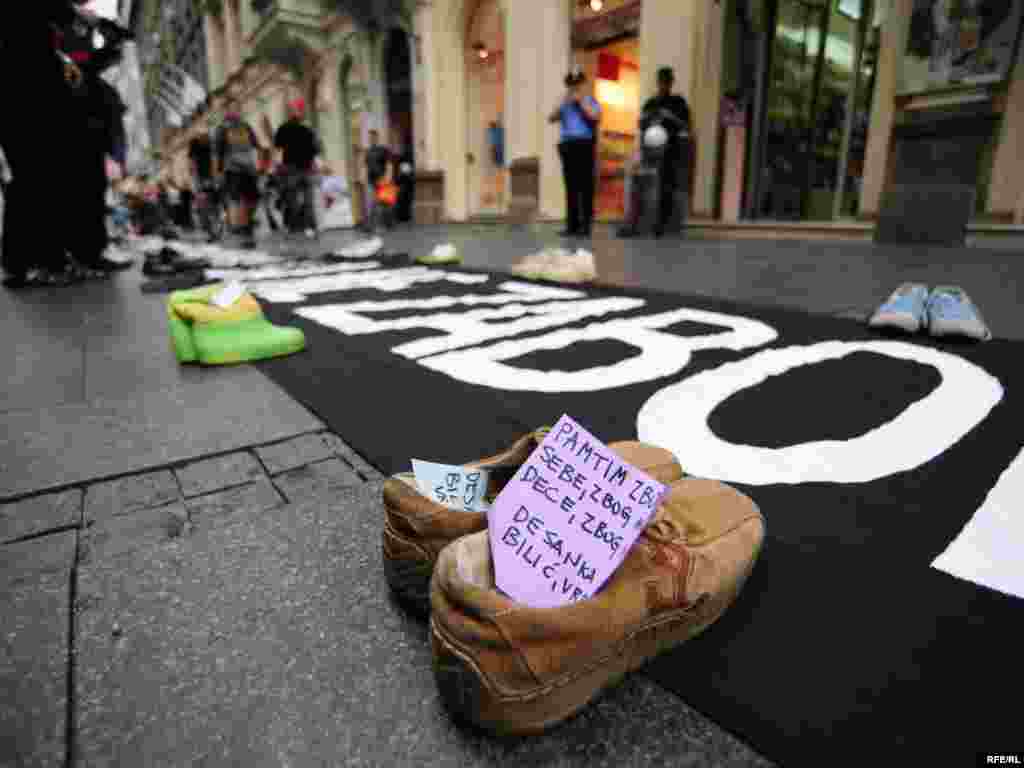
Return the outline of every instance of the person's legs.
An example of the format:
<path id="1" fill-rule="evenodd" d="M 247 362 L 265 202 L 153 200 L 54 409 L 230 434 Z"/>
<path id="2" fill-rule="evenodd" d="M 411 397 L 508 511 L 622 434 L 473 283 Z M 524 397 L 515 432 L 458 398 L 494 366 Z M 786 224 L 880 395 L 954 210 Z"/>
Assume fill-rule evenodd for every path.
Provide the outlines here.
<path id="1" fill-rule="evenodd" d="M 314 197 L 315 191 L 314 178 L 311 172 L 304 172 L 300 179 L 300 188 L 301 202 L 300 206 L 301 218 L 304 230 L 312 230 L 314 233 L 317 229 L 317 224 Z"/>
<path id="2" fill-rule="evenodd" d="M 581 217 L 580 233 L 589 237 L 592 229 L 593 219 L 595 188 L 596 156 L 596 143 L 592 140 L 579 142 L 579 178 Z"/>
<path id="3" fill-rule="evenodd" d="M 564 142 L 558 145 L 562 166 L 564 183 L 566 194 L 566 227 L 565 234 L 574 234 L 578 231 L 579 227 L 578 191 L 576 187 L 576 175 L 574 165 L 574 154 L 572 150 L 573 142 Z"/>
<path id="4" fill-rule="evenodd" d="M 659 237 L 664 234 L 667 225 L 671 218 L 675 201 L 675 192 L 677 185 L 678 158 L 679 150 L 671 145 L 666 148 L 659 171 L 659 212 L 654 234 Z"/>

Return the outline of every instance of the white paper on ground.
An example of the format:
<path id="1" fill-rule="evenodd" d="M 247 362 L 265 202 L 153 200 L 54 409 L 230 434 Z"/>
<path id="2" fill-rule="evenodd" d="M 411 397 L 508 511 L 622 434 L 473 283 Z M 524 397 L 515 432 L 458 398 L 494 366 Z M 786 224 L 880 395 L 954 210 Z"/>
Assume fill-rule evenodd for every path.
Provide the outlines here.
<path id="1" fill-rule="evenodd" d="M 421 492 L 429 498 L 449 508 L 475 512 L 487 512 L 491 506 L 484 500 L 488 486 L 489 474 L 487 470 L 476 469 L 453 465 L 440 464 L 413 459 L 412 463 L 417 486 Z"/>
<path id="2" fill-rule="evenodd" d="M 242 283 L 235 281 L 231 281 L 225 285 L 223 289 L 210 298 L 210 303 L 221 308 L 226 308 L 232 305 L 241 298 L 245 292 L 245 288 Z"/>
<path id="3" fill-rule="evenodd" d="M 932 566 L 955 577 L 1017 597 L 1024 597 L 1024 563 L 1021 559 L 1021 553 L 1024 549 L 1024 476 L 1024 450 L 1022 450 L 1000 477 L 979 509 L 948 548 L 932 562 Z"/>

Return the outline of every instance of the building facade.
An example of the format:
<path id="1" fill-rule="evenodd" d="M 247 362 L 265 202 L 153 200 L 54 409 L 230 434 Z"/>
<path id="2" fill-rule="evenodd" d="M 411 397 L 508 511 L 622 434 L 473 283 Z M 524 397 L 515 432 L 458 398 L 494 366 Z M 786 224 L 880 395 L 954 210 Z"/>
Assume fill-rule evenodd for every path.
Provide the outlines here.
<path id="1" fill-rule="evenodd" d="M 610 221 L 622 216 L 624 179 L 636 148 L 640 105 L 654 92 L 656 69 L 670 65 L 692 110 L 691 215 L 703 221 L 822 222 L 873 221 L 884 207 L 885 194 L 914 163 L 957 169 L 955 182 L 973 191 L 975 220 L 1024 224 L 1024 174 L 1018 171 L 1024 114 L 1024 73 L 1018 55 L 1022 0 L 578 0 L 193 0 L 202 15 L 211 103 L 165 139 L 169 156 L 180 155 L 190 134 L 211 128 L 232 98 L 266 142 L 285 117 L 289 99 L 305 95 L 311 120 L 324 139 L 329 166 L 360 186 L 368 129 L 377 127 L 386 142 L 413 146 L 417 175 L 415 214 L 418 221 L 463 221 L 476 218 L 557 219 L 564 217 L 564 193 L 557 149 L 558 128 L 545 119 L 564 94 L 563 76 L 573 64 L 584 67 L 592 93 L 605 108 L 598 141 L 598 215 Z M 931 143 L 910 140 L 928 133 Z"/>

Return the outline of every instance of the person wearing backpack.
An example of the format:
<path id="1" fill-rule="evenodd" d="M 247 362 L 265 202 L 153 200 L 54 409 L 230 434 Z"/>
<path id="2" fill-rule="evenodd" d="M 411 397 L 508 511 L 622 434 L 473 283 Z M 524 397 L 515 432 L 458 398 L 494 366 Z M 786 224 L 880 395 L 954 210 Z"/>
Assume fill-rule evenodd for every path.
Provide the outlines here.
<path id="1" fill-rule="evenodd" d="M 564 78 L 567 91 L 564 101 L 549 115 L 548 122 L 560 124 L 560 142 L 558 147 L 562 164 L 567 200 L 567 228 L 559 234 L 564 237 L 591 237 L 594 203 L 597 129 L 601 116 L 601 106 L 592 96 L 584 95 L 582 86 L 586 79 L 584 73 L 577 67 Z"/>

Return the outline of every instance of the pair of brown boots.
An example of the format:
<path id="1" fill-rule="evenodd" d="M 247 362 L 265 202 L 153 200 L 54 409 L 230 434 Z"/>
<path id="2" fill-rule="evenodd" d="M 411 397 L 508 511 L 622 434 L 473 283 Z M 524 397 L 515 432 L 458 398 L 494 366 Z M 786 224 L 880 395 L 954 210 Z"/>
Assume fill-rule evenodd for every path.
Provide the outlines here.
<path id="1" fill-rule="evenodd" d="M 535 734 L 569 717 L 648 660 L 696 635 L 716 621 L 736 598 L 753 567 L 765 534 L 765 522 L 754 502 L 736 490 L 717 481 L 687 478 L 674 456 L 660 448 L 631 440 L 608 445 L 625 461 L 670 487 L 656 514 L 615 573 L 595 597 L 555 609 L 535 609 L 509 599 L 496 589 L 485 514 L 446 508 L 419 492 L 412 474 L 397 474 L 386 481 L 383 491 L 385 514 L 383 549 L 385 570 L 390 586 L 405 605 L 429 616 L 435 675 L 443 700 L 454 715 L 501 734 Z M 491 470 L 492 477 L 510 478 L 545 437 L 543 429 L 523 437 L 502 454 L 465 465 Z"/>

